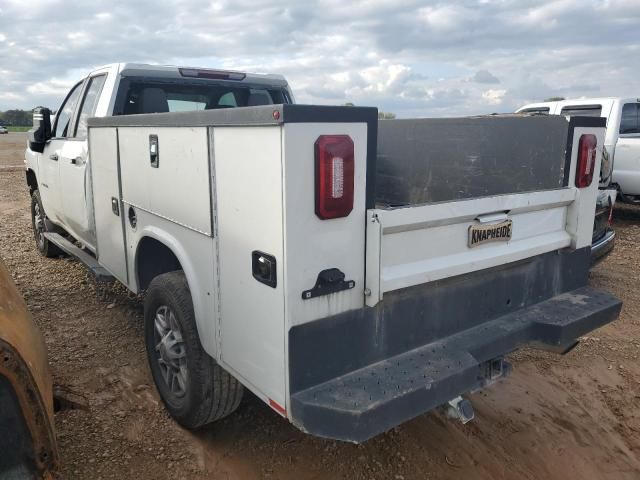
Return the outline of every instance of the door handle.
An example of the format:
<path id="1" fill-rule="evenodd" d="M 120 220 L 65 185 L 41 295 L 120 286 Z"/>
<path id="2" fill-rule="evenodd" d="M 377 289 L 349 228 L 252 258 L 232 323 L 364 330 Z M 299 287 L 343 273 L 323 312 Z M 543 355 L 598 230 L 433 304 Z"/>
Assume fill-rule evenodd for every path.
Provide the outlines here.
<path id="1" fill-rule="evenodd" d="M 158 135 L 149 135 L 149 146 L 150 164 L 152 168 L 159 168 L 159 152 Z"/>
<path id="2" fill-rule="evenodd" d="M 111 203 L 112 213 L 117 216 L 121 215 L 120 214 L 119 207 L 119 202 L 117 198 L 113 197 L 111 199 Z"/>
<path id="3" fill-rule="evenodd" d="M 83 165 L 84 161 L 82 157 L 75 157 L 70 160 L 70 163 L 74 165 L 81 166 Z"/>
<path id="4" fill-rule="evenodd" d="M 50 155 L 49 154 L 49 158 L 54 161 L 58 161 L 59 158 L 57 154 L 55 153 Z"/>

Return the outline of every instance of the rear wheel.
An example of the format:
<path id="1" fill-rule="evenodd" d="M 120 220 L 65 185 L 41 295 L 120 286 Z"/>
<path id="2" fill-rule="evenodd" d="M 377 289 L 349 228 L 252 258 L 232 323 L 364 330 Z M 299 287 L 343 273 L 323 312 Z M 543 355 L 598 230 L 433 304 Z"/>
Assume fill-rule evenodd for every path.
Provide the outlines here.
<path id="1" fill-rule="evenodd" d="M 32 225 L 36 246 L 40 254 L 46 257 L 55 257 L 63 255 L 63 253 L 60 249 L 45 238 L 44 234 L 49 231 L 48 227 L 49 223 L 46 216 L 38 189 L 32 192 L 31 201 L 31 207 Z"/>
<path id="2" fill-rule="evenodd" d="M 205 425 L 228 415 L 237 409 L 243 394 L 243 387 L 236 379 L 218 365 L 203 349 L 198 336 L 190 291 L 184 274 L 181 270 L 156 276 L 150 284 L 145 299 L 145 340 L 148 359 L 155 384 L 168 411 L 176 421 L 185 427 L 192 429 Z"/>

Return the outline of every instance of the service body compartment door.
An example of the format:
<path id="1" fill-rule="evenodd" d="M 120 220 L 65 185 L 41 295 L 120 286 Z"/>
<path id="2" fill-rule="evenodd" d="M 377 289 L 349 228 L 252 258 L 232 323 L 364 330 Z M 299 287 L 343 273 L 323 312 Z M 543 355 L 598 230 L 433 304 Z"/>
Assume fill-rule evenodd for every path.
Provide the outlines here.
<path id="1" fill-rule="evenodd" d="M 285 406 L 284 293 L 285 288 L 282 192 L 281 128 L 277 126 L 263 127 L 215 127 L 213 135 L 218 236 L 222 361 L 244 384 L 263 397 Z"/>
<path id="2" fill-rule="evenodd" d="M 206 127 L 141 127 L 119 128 L 121 174 L 123 203 L 207 236 L 212 236 L 211 185 L 209 169 L 209 147 Z"/>
<path id="3" fill-rule="evenodd" d="M 92 164 L 91 173 L 93 188 L 95 221 L 96 229 L 96 254 L 100 264 L 119 280 L 125 284 L 129 284 L 124 233 L 124 216 L 119 178 L 119 141 L 117 128 L 89 128 L 89 134 L 90 156 Z"/>

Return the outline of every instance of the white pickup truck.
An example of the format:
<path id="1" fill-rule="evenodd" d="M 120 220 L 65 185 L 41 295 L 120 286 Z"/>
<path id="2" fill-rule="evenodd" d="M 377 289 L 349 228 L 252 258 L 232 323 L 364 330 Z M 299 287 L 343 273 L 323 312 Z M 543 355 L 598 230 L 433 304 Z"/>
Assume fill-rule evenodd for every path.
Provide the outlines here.
<path id="1" fill-rule="evenodd" d="M 636 203 L 636 192 L 640 193 L 640 127 L 638 114 L 640 106 L 637 98 L 610 98 L 588 98 L 543 102 L 526 105 L 518 109 L 517 113 L 541 115 L 554 115 L 600 117 L 606 120 L 606 128 L 599 185 L 600 189 L 597 200 L 592 243 L 592 259 L 594 263 L 604 258 L 614 248 L 615 232 L 610 226 L 616 197 L 627 203 Z"/>
<path id="2" fill-rule="evenodd" d="M 603 117 L 606 121 L 606 130 L 604 144 L 604 162 L 601 186 L 608 186 L 608 182 L 617 188 L 622 201 L 629 203 L 640 203 L 640 99 L 636 98 L 608 97 L 606 98 L 592 98 L 570 99 L 559 101 L 534 103 L 523 106 L 517 112 L 537 114 Z"/>
<path id="3" fill-rule="evenodd" d="M 51 126 L 47 109 L 36 110 L 26 160 L 36 246 L 44 256 L 56 256 L 62 251 L 76 255 L 100 277 L 117 279 L 133 292 L 145 292 L 145 339 L 151 372 L 168 411 L 181 424 L 192 429 L 228 415 L 238 407 L 245 386 L 303 432 L 358 443 L 440 405 L 448 405 L 465 421 L 474 414 L 463 394 L 486 386 L 510 371 L 504 355 L 528 343 L 562 352 L 571 348 L 583 334 L 617 318 L 622 302 L 587 285 L 592 227 L 604 133 L 603 119 L 517 116 L 378 121 L 376 108 L 295 105 L 284 78 L 232 72 L 120 64 L 97 70 L 72 89 Z"/>

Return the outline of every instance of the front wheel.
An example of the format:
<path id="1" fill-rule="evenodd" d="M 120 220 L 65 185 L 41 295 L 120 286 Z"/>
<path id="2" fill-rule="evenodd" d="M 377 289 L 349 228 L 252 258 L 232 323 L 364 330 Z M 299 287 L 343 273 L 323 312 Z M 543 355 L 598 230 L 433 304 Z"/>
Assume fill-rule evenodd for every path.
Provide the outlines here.
<path id="1" fill-rule="evenodd" d="M 46 216 L 38 189 L 31 194 L 31 208 L 32 226 L 37 249 L 41 255 L 51 258 L 63 255 L 65 253 L 55 245 L 45 238 L 44 234 L 49 231 L 48 228 L 49 223 Z"/>
<path id="2" fill-rule="evenodd" d="M 237 409 L 243 394 L 243 386 L 231 375 L 219 366 L 203 349 L 198 336 L 191 296 L 184 272 L 176 271 L 157 276 L 151 283 L 147 291 L 144 305 L 145 339 L 148 361 L 158 391 L 167 409 L 173 418 L 184 427 L 194 429 L 225 417 Z"/>

